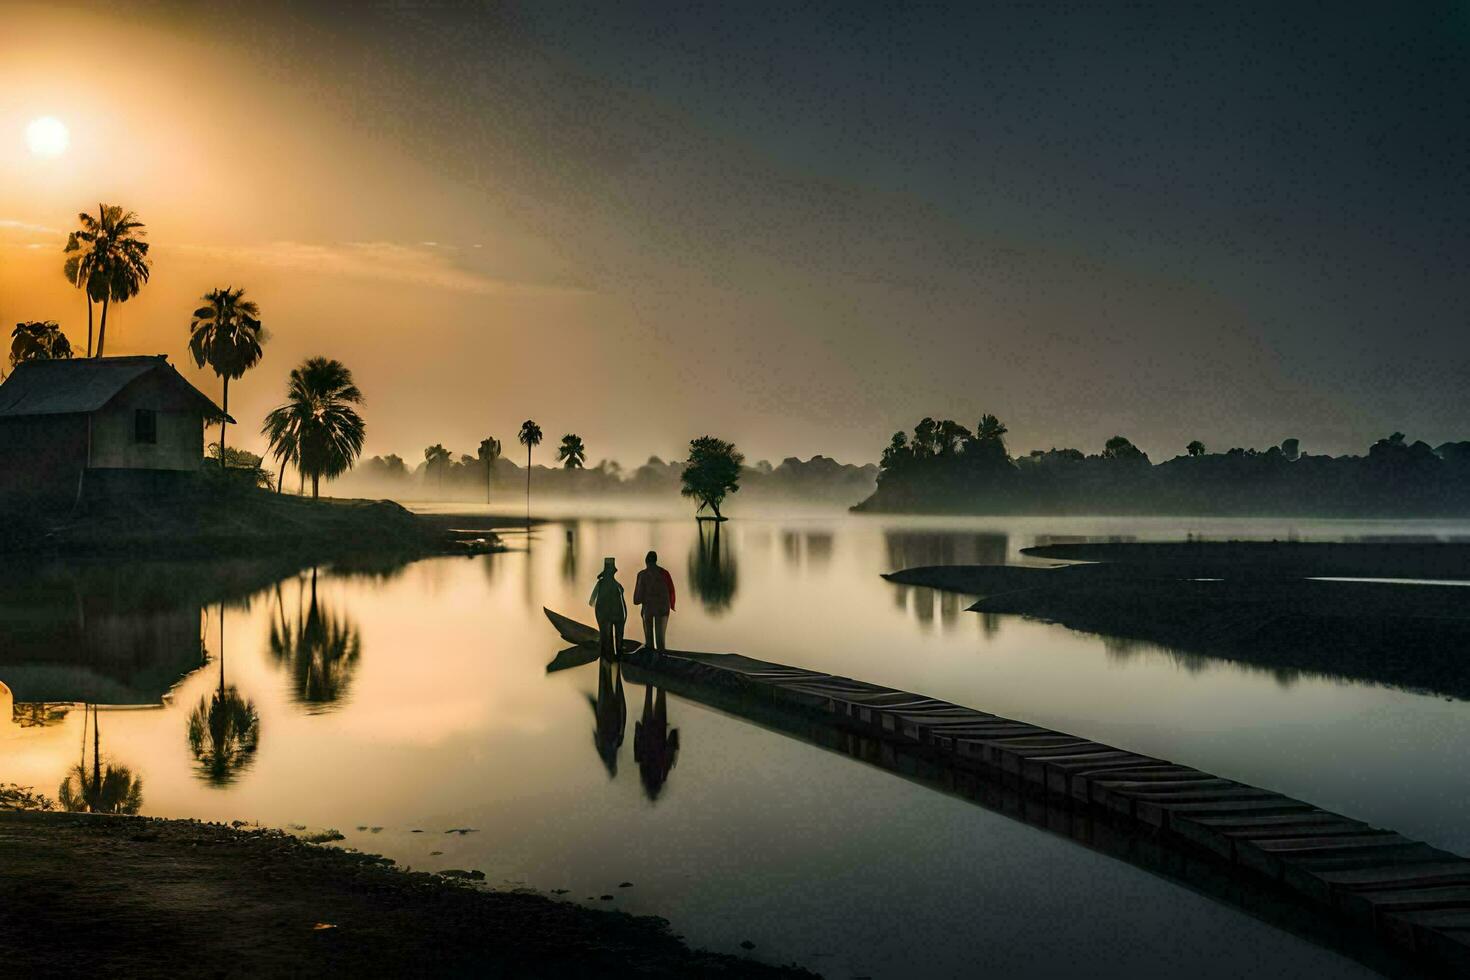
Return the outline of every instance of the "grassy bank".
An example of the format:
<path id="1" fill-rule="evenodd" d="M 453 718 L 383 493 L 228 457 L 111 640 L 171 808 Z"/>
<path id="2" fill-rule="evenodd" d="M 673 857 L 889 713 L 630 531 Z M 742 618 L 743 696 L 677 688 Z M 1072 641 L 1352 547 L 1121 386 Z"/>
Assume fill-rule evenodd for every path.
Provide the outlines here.
<path id="1" fill-rule="evenodd" d="M 197 488 L 163 497 L 125 496 L 88 502 L 81 507 L 50 512 L 9 509 L 0 523 L 0 553 L 23 553 L 74 557 L 123 556 L 158 558 L 238 557 L 303 553 L 323 558 L 379 555 L 412 558 L 435 553 L 465 551 L 466 541 L 482 535 L 487 540 L 481 547 L 492 547 L 494 535 L 485 531 L 467 532 L 451 529 L 443 519 L 420 518 L 392 501 L 327 499 L 317 500 L 250 488 L 202 484 Z"/>
<path id="2" fill-rule="evenodd" d="M 381 859 L 313 845 L 273 831 L 243 831 L 194 822 L 26 811 L 0 813 L 0 943 L 7 971 L 17 976 L 463 976 L 539 976 L 594 975 L 775 977 L 811 974 L 687 948 L 658 918 L 595 910 L 528 893 L 488 891 L 390 867 Z"/>

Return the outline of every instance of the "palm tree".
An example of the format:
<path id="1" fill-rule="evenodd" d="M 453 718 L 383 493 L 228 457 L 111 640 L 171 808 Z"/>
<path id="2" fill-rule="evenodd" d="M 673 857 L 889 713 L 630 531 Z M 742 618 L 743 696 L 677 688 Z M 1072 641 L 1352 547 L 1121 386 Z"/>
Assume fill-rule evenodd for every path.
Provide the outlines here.
<path id="1" fill-rule="evenodd" d="M 441 444 L 436 444 L 424 450 L 426 478 L 437 469 L 439 476 L 439 487 L 442 495 L 444 473 L 450 462 L 453 454 Z"/>
<path id="2" fill-rule="evenodd" d="M 99 213 L 95 218 L 88 213 L 78 213 L 79 229 L 69 234 L 65 251 L 69 256 L 64 265 L 64 271 L 69 281 L 84 291 L 88 299 L 89 323 L 88 357 L 92 356 L 91 340 L 92 302 L 101 302 L 101 318 L 97 336 L 96 357 L 104 356 L 107 315 L 110 302 L 123 302 L 135 296 L 149 279 L 150 267 L 143 223 L 138 220 L 136 214 L 119 206 L 99 204 Z"/>
<path id="3" fill-rule="evenodd" d="M 580 469 L 584 467 L 586 455 L 584 443 L 580 436 L 573 434 L 565 434 L 562 439 L 558 454 L 558 460 L 563 461 L 565 469 Z"/>
<path id="4" fill-rule="evenodd" d="M 311 478 L 314 499 L 318 499 L 320 478 L 335 478 L 350 469 L 361 452 L 365 437 L 365 422 L 353 406 L 363 403 L 363 395 L 355 384 L 350 370 L 337 360 L 314 356 L 292 370 L 288 383 L 286 403 L 274 409 L 267 415 L 262 432 L 273 437 L 278 432 L 294 442 L 294 460 L 302 474 Z M 277 459 L 282 458 L 277 443 Z"/>
<path id="5" fill-rule="evenodd" d="M 529 526 L 530 504 L 530 489 L 532 449 L 541 443 L 543 436 L 541 428 L 533 420 L 526 420 L 521 426 L 518 436 L 518 441 L 527 448 L 526 496 L 527 500 L 527 523 Z"/>
<path id="6" fill-rule="evenodd" d="M 13 331 L 9 360 L 12 367 L 24 362 L 32 360 L 69 359 L 74 355 L 69 341 L 56 322 L 49 321 L 30 321 L 17 323 Z"/>
<path id="7" fill-rule="evenodd" d="M 286 411 L 278 409 L 268 414 L 262 429 L 262 434 L 268 437 L 268 452 L 281 464 L 276 488 L 278 493 L 283 491 L 284 472 L 288 463 L 296 463 L 299 470 L 299 436 L 302 418 L 293 406 L 288 406 Z"/>
<path id="8" fill-rule="evenodd" d="M 486 476 L 487 505 L 490 499 L 492 473 L 495 461 L 500 457 L 502 448 L 499 440 L 492 437 L 488 437 L 479 444 L 477 452 L 478 458 L 485 464 Z"/>
<path id="9" fill-rule="evenodd" d="M 190 351 L 200 368 L 207 363 L 223 381 L 222 412 L 220 422 L 220 463 L 222 471 L 225 465 L 225 428 L 228 416 L 228 390 L 230 381 L 242 377 L 244 372 L 257 364 L 263 355 L 262 344 L 266 337 L 259 318 L 258 306 L 254 301 L 243 299 L 244 289 L 225 288 L 212 290 L 203 296 L 204 305 L 194 311 L 190 327 Z"/>
<path id="10" fill-rule="evenodd" d="M 101 278 L 97 271 L 96 252 L 90 246 L 95 241 L 98 222 L 88 214 L 81 212 L 78 216 L 82 228 L 69 234 L 64 252 L 67 256 L 63 269 L 64 275 L 73 286 L 84 291 L 88 316 L 88 330 L 86 355 L 89 359 L 93 356 L 94 332 L 94 303 L 101 300 L 103 289 Z"/>

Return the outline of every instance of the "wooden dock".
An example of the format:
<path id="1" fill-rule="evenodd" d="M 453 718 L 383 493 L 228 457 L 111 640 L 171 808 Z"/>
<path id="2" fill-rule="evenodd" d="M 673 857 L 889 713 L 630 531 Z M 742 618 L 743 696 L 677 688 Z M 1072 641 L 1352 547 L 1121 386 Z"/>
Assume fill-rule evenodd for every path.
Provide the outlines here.
<path id="1" fill-rule="evenodd" d="M 1295 799 L 1178 764 L 936 699 L 834 675 L 727 654 L 640 650 L 624 658 L 674 692 L 727 709 L 732 704 L 748 704 L 899 744 L 943 765 L 998 776 L 1177 845 L 1208 854 L 1250 876 L 1288 890 L 1354 928 L 1368 930 L 1432 970 L 1470 976 L 1470 860 Z M 573 643 L 587 643 L 589 628 L 547 611 L 561 634 Z"/>

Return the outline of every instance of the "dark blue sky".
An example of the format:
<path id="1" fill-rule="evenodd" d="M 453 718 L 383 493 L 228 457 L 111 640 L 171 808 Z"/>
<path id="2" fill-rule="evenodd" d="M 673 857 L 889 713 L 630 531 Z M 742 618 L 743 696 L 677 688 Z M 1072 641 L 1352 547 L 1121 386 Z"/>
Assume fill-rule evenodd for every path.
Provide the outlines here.
<path id="1" fill-rule="evenodd" d="M 432 176 L 382 194 L 414 198 L 407 230 L 401 209 L 345 208 L 342 238 L 468 241 L 499 233 L 491 273 L 574 287 L 597 304 L 529 324 L 550 358 L 578 351 L 577 371 L 610 380 L 591 397 L 595 441 L 636 460 L 638 440 L 677 447 L 689 424 L 733 435 L 763 456 L 818 452 L 871 459 L 892 431 L 930 413 L 972 423 L 987 410 L 1010 423 L 1014 449 L 1070 444 L 1092 451 L 1120 431 L 1160 458 L 1198 437 L 1219 448 L 1301 438 L 1307 451 L 1356 451 L 1396 428 L 1433 442 L 1470 437 L 1463 390 L 1470 354 L 1470 3 L 580 4 L 379 4 L 345 13 L 336 5 L 150 7 L 176 32 L 248 53 L 258 77 L 414 161 Z M 536 364 L 515 376 L 545 388 Z"/>

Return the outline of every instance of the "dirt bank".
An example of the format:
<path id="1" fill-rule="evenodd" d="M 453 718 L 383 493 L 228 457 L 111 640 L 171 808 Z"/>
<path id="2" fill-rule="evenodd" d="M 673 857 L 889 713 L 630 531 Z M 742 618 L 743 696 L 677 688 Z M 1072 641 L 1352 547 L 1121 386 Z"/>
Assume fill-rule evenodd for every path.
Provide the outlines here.
<path id="1" fill-rule="evenodd" d="M 244 831 L 190 822 L 58 813 L 0 812 L 0 947 L 7 976 L 36 976 L 518 976 L 594 975 L 776 977 L 812 974 L 689 949 L 658 919 L 590 909 L 526 893 L 488 891 L 450 883 L 437 876 L 393 870 L 383 860 L 305 843 L 273 831 Z"/>
<path id="2" fill-rule="evenodd" d="M 295 555 L 321 560 L 369 556 L 410 560 L 427 555 L 497 550 L 500 546 L 493 528 L 510 524 L 503 519 L 430 517 L 413 514 L 397 503 L 385 500 L 311 499 L 250 488 L 202 484 L 162 497 L 126 496 L 86 502 L 82 507 L 46 511 L 10 508 L 0 520 L 0 553 L 57 557 L 214 558 Z"/>

